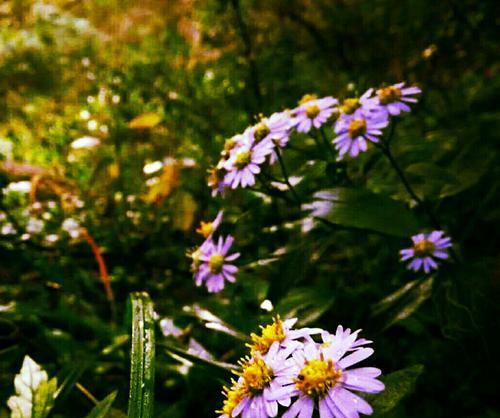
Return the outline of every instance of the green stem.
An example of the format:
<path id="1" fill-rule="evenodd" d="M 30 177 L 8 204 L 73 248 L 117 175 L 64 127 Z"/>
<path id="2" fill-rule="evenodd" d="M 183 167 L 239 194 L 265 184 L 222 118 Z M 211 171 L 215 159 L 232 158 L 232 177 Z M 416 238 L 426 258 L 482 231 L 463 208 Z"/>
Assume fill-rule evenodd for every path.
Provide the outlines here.
<path id="1" fill-rule="evenodd" d="M 336 160 L 337 156 L 334 150 L 330 141 L 328 141 L 328 140 L 325 133 L 323 129 L 323 127 L 321 127 L 320 130 L 323 141 L 324 142 L 326 147 L 328 150 L 334 161 Z"/>
<path id="2" fill-rule="evenodd" d="M 295 199 L 297 204 L 300 206 L 301 204 L 301 200 L 299 196 L 294 188 L 290 182 L 289 179 L 288 173 L 281 154 L 281 150 L 278 148 L 276 148 L 276 152 L 278 159 L 284 178 L 284 180 Z"/>

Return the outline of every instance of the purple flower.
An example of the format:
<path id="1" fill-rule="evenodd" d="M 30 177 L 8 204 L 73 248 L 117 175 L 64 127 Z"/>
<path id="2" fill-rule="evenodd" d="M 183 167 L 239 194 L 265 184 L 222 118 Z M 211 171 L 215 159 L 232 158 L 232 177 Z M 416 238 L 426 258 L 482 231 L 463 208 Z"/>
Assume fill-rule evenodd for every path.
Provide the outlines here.
<path id="1" fill-rule="evenodd" d="M 371 406 L 362 398 L 350 391 L 356 391 L 368 393 L 377 393 L 385 389 L 384 384 L 376 379 L 381 373 L 379 369 L 371 367 L 356 368 L 352 369 L 349 367 L 373 355 L 374 349 L 362 347 L 370 342 L 365 339 L 357 340 L 359 330 L 353 333 L 348 329 L 344 331 L 340 326 L 335 335 L 324 334 L 322 344 L 312 342 L 305 345 L 303 350 L 296 351 L 292 357 L 299 370 L 293 384 L 285 386 L 275 392 L 273 396 L 299 396 L 282 416 L 282 418 L 312 418 L 315 409 L 319 410 L 319 418 L 335 418 L 358 417 L 360 413 L 370 415 L 373 411 Z"/>
<path id="2" fill-rule="evenodd" d="M 349 121 L 356 118 L 369 116 L 379 112 L 380 110 L 379 102 L 378 98 L 372 96 L 374 89 L 370 88 L 360 97 L 348 98 L 344 99 L 342 103 L 339 107 L 340 115 L 337 123 L 342 123 L 346 124 Z"/>
<path id="3" fill-rule="evenodd" d="M 241 253 L 235 253 L 228 255 L 231 246 L 232 246 L 234 239 L 231 235 L 225 239 L 220 236 L 216 244 L 210 237 L 200 248 L 197 257 L 199 265 L 195 275 L 196 286 L 201 286 L 204 282 L 209 292 L 214 293 L 221 291 L 224 287 L 225 281 L 235 283 L 235 275 L 239 268 L 227 262 L 233 261 L 239 257 Z"/>
<path id="4" fill-rule="evenodd" d="M 298 371 L 296 366 L 290 357 L 292 349 L 284 350 L 279 351 L 279 343 L 274 343 L 265 356 L 258 354 L 254 354 L 252 358 L 241 361 L 242 371 L 239 373 L 240 377 L 237 384 L 247 388 L 247 393 L 231 412 L 231 417 L 236 417 L 240 415 L 244 418 L 263 418 L 276 417 L 278 414 L 278 404 L 285 406 L 290 405 L 291 400 L 290 396 L 286 391 L 282 391 L 283 387 L 291 384 Z"/>
<path id="5" fill-rule="evenodd" d="M 274 145 L 272 141 L 268 139 L 259 142 L 255 142 L 253 135 L 252 129 L 247 129 L 244 134 L 240 144 L 233 148 L 228 159 L 223 166 L 227 172 L 224 178 L 224 183 L 235 190 L 240 184 L 243 188 L 255 185 L 255 176 L 261 171 L 260 166 L 265 160 L 267 156 L 272 152 Z"/>
<path id="6" fill-rule="evenodd" d="M 413 247 L 401 250 L 400 253 L 401 257 L 401 261 L 412 260 L 408 265 L 408 269 L 415 271 L 415 272 L 423 268 L 425 273 L 429 273 L 431 269 L 437 269 L 438 265 L 433 258 L 444 259 L 450 258 L 446 249 L 452 246 L 450 237 L 444 237 L 444 231 L 435 230 L 428 234 L 420 233 L 412 237 Z"/>
<path id="7" fill-rule="evenodd" d="M 373 116 L 367 116 L 359 113 L 353 118 L 340 120 L 336 123 L 335 132 L 337 135 L 333 142 L 341 157 L 348 153 L 351 157 L 355 157 L 361 152 L 365 152 L 368 147 L 368 141 L 376 143 L 379 141 L 379 137 L 382 133 L 381 129 L 385 128 L 388 124 L 387 116 L 383 113 L 378 113 Z"/>
<path id="8" fill-rule="evenodd" d="M 292 125 L 292 121 L 288 112 L 284 111 L 285 112 L 278 112 L 274 113 L 269 117 L 262 118 L 259 123 L 252 127 L 253 136 L 256 143 L 269 139 L 276 143 L 280 144 L 281 147 L 285 146 L 289 136 Z"/>
<path id="9" fill-rule="evenodd" d="M 402 112 L 410 112 L 410 108 L 407 103 L 416 103 L 417 99 L 411 96 L 421 93 L 421 89 L 417 87 L 404 87 L 405 82 L 400 83 L 377 90 L 378 99 L 382 109 L 383 109 L 389 114 L 393 116 L 399 115 Z"/>
<path id="10" fill-rule="evenodd" d="M 322 333 L 321 328 L 309 328 L 293 329 L 293 327 L 297 321 L 297 318 L 292 318 L 282 321 L 279 316 L 274 318 L 273 319 L 273 323 L 266 326 L 261 326 L 261 331 L 260 335 L 253 333 L 251 335 L 251 344 L 248 345 L 252 353 L 259 353 L 263 355 L 267 354 L 270 348 L 274 343 L 278 343 L 280 349 L 283 348 L 287 349 L 291 347 L 296 349 L 302 346 L 302 341 L 311 341 L 310 335 Z"/>
<path id="11" fill-rule="evenodd" d="M 330 96 L 318 99 L 312 98 L 302 103 L 291 112 L 294 116 L 293 124 L 298 132 L 305 133 L 309 132 L 312 127 L 319 128 L 329 119 L 336 110 L 336 106 L 338 100 Z"/>

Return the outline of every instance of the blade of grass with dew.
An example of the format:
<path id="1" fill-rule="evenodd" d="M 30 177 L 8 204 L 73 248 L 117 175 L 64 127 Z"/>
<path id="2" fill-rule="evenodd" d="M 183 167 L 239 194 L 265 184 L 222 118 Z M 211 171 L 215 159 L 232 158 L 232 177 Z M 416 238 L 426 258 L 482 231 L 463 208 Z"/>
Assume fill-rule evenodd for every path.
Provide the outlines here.
<path id="1" fill-rule="evenodd" d="M 132 323 L 131 373 L 128 413 L 128 418 L 153 418 L 154 391 L 155 346 L 153 304 L 148 294 L 143 292 L 131 293 Z"/>

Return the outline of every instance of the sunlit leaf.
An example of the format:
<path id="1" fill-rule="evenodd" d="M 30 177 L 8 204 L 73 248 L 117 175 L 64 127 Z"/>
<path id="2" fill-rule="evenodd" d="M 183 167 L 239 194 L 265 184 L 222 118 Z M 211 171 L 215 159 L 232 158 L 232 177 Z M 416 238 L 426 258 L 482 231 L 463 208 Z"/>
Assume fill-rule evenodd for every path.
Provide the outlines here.
<path id="1" fill-rule="evenodd" d="M 178 166 L 175 164 L 170 164 L 165 166 L 164 166 L 163 170 L 156 183 L 151 186 L 148 192 L 145 197 L 145 200 L 149 203 L 157 203 L 161 201 L 170 195 L 173 190 L 177 187 L 179 180 Z"/>
<path id="2" fill-rule="evenodd" d="M 148 294 L 143 292 L 131 293 L 132 323 L 131 371 L 128 414 L 128 418 L 151 418 L 153 415 L 154 393 L 155 355 L 155 329 L 153 306 L 152 302 Z"/>
<path id="3" fill-rule="evenodd" d="M 159 124 L 161 120 L 161 116 L 155 113 L 149 112 L 137 116 L 128 123 L 128 127 L 132 129 L 149 129 L 154 127 Z"/>

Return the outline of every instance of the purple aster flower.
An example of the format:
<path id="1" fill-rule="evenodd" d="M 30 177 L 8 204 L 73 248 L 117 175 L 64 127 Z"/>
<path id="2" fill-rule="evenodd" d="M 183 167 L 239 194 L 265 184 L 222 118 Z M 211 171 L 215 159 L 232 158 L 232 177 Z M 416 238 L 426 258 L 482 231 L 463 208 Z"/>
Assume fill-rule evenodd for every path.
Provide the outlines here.
<path id="1" fill-rule="evenodd" d="M 200 224 L 199 228 L 196 229 L 196 232 L 203 236 L 204 238 L 208 238 L 212 236 L 213 234 L 218 228 L 223 218 L 223 210 L 219 211 L 215 219 L 211 222 L 207 222 L 201 221 Z"/>
<path id="2" fill-rule="evenodd" d="M 365 152 L 368 147 L 368 141 L 376 143 L 379 141 L 379 137 L 382 133 L 381 129 L 385 128 L 388 124 L 388 120 L 386 114 L 382 113 L 378 113 L 372 117 L 359 113 L 355 118 L 339 120 L 334 128 L 337 135 L 333 142 L 341 157 L 348 153 L 351 157 L 355 157 L 361 152 Z"/>
<path id="3" fill-rule="evenodd" d="M 289 394 L 280 390 L 285 386 L 292 384 L 294 377 L 298 372 L 297 367 L 290 357 L 292 349 L 284 350 L 279 350 L 279 343 L 275 342 L 270 348 L 266 355 L 254 354 L 252 358 L 241 361 L 242 370 L 239 374 L 238 384 L 247 388 L 247 394 L 243 397 L 235 408 L 231 412 L 231 417 L 243 416 L 241 418 L 263 418 L 276 417 L 278 414 L 278 404 L 285 406 L 290 406 L 291 398 Z"/>
<path id="4" fill-rule="evenodd" d="M 425 273 L 429 273 L 431 269 L 437 269 L 438 265 L 434 259 L 446 259 L 450 257 L 446 249 L 452 246 L 451 239 L 444 236 L 444 231 L 435 230 L 428 234 L 422 233 L 415 235 L 411 238 L 413 242 L 413 247 L 401 250 L 400 253 L 402 262 L 411 259 L 411 261 L 408 265 L 408 269 L 415 271 L 415 272 L 423 268 Z"/>
<path id="5" fill-rule="evenodd" d="M 225 239 L 220 236 L 216 244 L 211 238 L 206 240 L 200 249 L 198 254 L 199 266 L 195 274 L 196 285 L 199 286 L 205 282 L 207 288 L 209 292 L 214 293 L 221 291 L 224 287 L 225 280 L 234 283 L 236 279 L 234 275 L 239 269 L 229 262 L 233 261 L 239 257 L 241 253 L 235 253 L 228 255 L 231 246 L 232 246 L 234 239 L 231 235 Z"/>
<path id="6" fill-rule="evenodd" d="M 293 124 L 298 132 L 305 133 L 309 132 L 312 127 L 319 128 L 335 113 L 338 100 L 330 96 L 318 99 L 312 98 L 306 101 L 301 101 L 300 105 L 291 112 L 295 117 L 293 121 Z"/>
<path id="7" fill-rule="evenodd" d="M 379 101 L 377 97 L 372 96 L 374 89 L 370 87 L 361 97 L 348 98 L 344 99 L 342 103 L 339 107 L 340 114 L 337 123 L 341 123 L 345 124 L 349 121 L 361 117 L 369 116 L 379 112 L 380 108 Z"/>
<path id="8" fill-rule="evenodd" d="M 284 348 L 287 349 L 289 348 L 296 349 L 302 346 L 304 341 L 312 341 L 310 336 L 314 334 L 319 334 L 323 331 L 319 328 L 309 328 L 293 329 L 293 327 L 297 321 L 297 318 L 291 318 L 283 321 L 279 316 L 274 318 L 273 319 L 273 323 L 266 326 L 261 326 L 261 331 L 260 335 L 253 333 L 251 335 L 252 344 L 247 344 L 252 353 L 259 353 L 263 355 L 267 354 L 270 348 L 274 343 L 278 343 L 280 349 Z"/>
<path id="9" fill-rule="evenodd" d="M 382 109 L 383 109 L 388 113 L 393 116 L 399 115 L 402 112 L 410 112 L 411 109 L 407 103 L 416 103 L 417 99 L 411 96 L 421 93 L 421 89 L 415 86 L 409 87 L 404 87 L 406 83 L 402 82 L 400 83 L 377 90 L 378 99 Z"/>
<path id="10" fill-rule="evenodd" d="M 252 131 L 255 142 L 257 143 L 264 140 L 269 139 L 279 143 L 283 140 L 285 141 L 284 146 L 288 140 L 289 135 L 292 127 L 292 121 L 289 113 L 285 111 L 273 113 L 270 117 L 263 117 L 259 123 L 252 127 Z"/>
<path id="11" fill-rule="evenodd" d="M 322 345 L 313 342 L 305 345 L 303 350 L 296 351 L 292 357 L 299 371 L 293 384 L 285 386 L 275 392 L 273 396 L 299 396 L 281 418 L 312 418 L 315 409 L 319 410 L 319 418 L 335 418 L 358 417 L 360 413 L 370 415 L 373 411 L 371 406 L 362 398 L 350 391 L 356 391 L 368 393 L 377 393 L 385 389 L 384 384 L 376 379 L 381 373 L 379 369 L 371 367 L 356 368 L 352 369 L 351 366 L 367 358 L 373 354 L 374 350 L 362 346 L 368 344 L 368 340 L 357 340 L 358 331 L 353 333 L 340 327 L 334 336 L 326 334 Z"/>
<path id="12" fill-rule="evenodd" d="M 260 164 L 264 163 L 267 156 L 272 152 L 274 145 L 272 141 L 268 139 L 255 143 L 252 131 L 247 129 L 244 135 L 244 139 L 241 144 L 232 150 L 228 159 L 223 166 L 227 172 L 224 178 L 224 183 L 234 189 L 241 185 L 243 188 L 255 185 L 255 176 L 261 171 Z"/>

